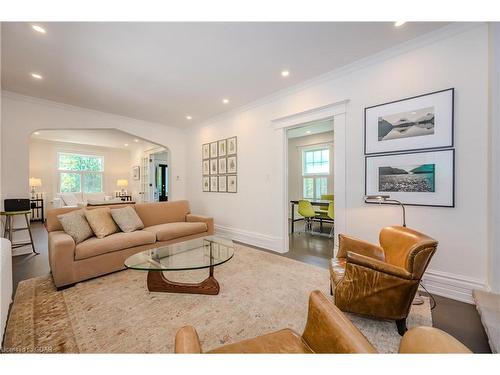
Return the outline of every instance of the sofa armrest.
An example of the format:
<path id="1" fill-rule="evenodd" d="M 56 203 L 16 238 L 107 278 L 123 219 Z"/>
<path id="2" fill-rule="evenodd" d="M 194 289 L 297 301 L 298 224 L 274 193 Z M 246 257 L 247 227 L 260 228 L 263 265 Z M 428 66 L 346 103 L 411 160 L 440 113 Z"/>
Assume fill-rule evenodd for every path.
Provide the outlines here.
<path id="1" fill-rule="evenodd" d="M 52 208 L 56 209 L 57 208 L 62 208 L 64 206 L 63 202 L 61 198 L 60 198 L 57 197 L 52 200 Z"/>
<path id="2" fill-rule="evenodd" d="M 49 262 L 52 274 L 56 287 L 60 287 L 66 285 L 74 283 L 73 266 L 76 245 L 72 237 L 63 231 L 54 231 L 48 233 L 48 246 Z"/>
<path id="3" fill-rule="evenodd" d="M 358 265 L 367 268 L 371 269 L 375 271 L 391 275 L 397 277 L 410 280 L 412 279 L 412 274 L 405 269 L 373 258 L 349 251 L 347 254 L 346 262 L 349 263 Z"/>
<path id="4" fill-rule="evenodd" d="M 382 247 L 375 245 L 371 243 L 354 238 L 343 234 L 339 234 L 339 249 L 337 255 L 338 258 L 344 258 L 347 256 L 347 252 L 352 252 L 380 260 L 385 260 L 385 253 Z"/>
<path id="5" fill-rule="evenodd" d="M 214 233 L 214 222 L 212 217 L 205 216 L 192 214 L 187 214 L 186 217 L 186 222 L 202 222 L 206 223 L 207 227 L 207 231 L 210 235 Z"/>
<path id="6" fill-rule="evenodd" d="M 198 335 L 194 327 L 190 326 L 184 326 L 177 331 L 175 338 L 175 353 L 182 354 L 197 354 L 201 353 L 201 347 Z"/>
<path id="7" fill-rule="evenodd" d="M 399 352 L 408 354 L 412 353 L 417 354 L 421 354 L 438 353 L 442 354 L 447 353 L 471 353 L 471 351 L 459 341 L 447 333 L 439 329 L 431 327 L 422 327 L 413 328 L 406 332 L 400 343 Z"/>

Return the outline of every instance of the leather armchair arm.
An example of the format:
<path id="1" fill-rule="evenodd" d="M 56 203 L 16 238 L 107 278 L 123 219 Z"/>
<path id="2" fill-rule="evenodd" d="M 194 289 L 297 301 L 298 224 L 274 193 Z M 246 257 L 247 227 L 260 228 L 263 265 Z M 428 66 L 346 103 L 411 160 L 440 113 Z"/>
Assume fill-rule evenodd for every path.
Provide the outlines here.
<path id="1" fill-rule="evenodd" d="M 376 259 L 381 260 L 385 260 L 385 254 L 383 248 L 379 246 L 365 241 L 359 240 L 349 236 L 343 234 L 339 234 L 339 250 L 337 254 L 337 258 L 345 258 L 348 252 L 352 252 Z"/>
<path id="2" fill-rule="evenodd" d="M 419 353 L 423 354 L 428 353 L 472 353 L 469 349 L 452 336 L 445 332 L 436 328 L 434 327 L 419 327 L 413 328 L 406 332 L 400 343 L 399 352 L 402 353 Z"/>
<path id="3" fill-rule="evenodd" d="M 192 214 L 187 214 L 186 217 L 186 222 L 202 222 L 206 223 L 207 227 L 207 230 L 209 234 L 213 234 L 214 232 L 214 222 L 212 217 L 205 216 Z"/>
<path id="4" fill-rule="evenodd" d="M 190 326 L 184 326 L 177 331 L 175 338 L 175 353 L 182 354 L 201 354 L 201 347 L 198 335 L 194 327 Z"/>
<path id="5" fill-rule="evenodd" d="M 401 278 L 412 280 L 412 274 L 403 268 L 395 266 L 390 264 L 373 258 L 348 251 L 346 262 L 369 268 L 375 271 L 380 272 Z"/>

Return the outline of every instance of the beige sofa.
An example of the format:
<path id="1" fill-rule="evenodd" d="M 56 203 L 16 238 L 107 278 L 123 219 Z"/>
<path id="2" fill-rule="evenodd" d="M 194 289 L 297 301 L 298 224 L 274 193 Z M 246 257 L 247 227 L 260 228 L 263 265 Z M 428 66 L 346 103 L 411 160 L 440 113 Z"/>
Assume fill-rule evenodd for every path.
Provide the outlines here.
<path id="1" fill-rule="evenodd" d="M 138 252 L 164 245 L 183 241 L 213 234 L 214 230 L 213 218 L 191 214 L 188 201 L 179 201 L 135 204 L 133 206 L 144 224 L 145 229 L 129 233 L 118 232 L 101 239 L 92 237 L 76 245 L 72 237 L 65 233 L 58 219 L 57 215 L 75 210 L 80 208 L 61 208 L 48 211 L 47 221 L 49 261 L 55 285 L 59 288 L 71 285 L 77 282 L 124 269 L 124 262 L 127 257 Z M 122 206 L 114 205 L 110 208 L 117 208 Z M 94 209 L 99 207 L 87 207 L 87 209 Z"/>

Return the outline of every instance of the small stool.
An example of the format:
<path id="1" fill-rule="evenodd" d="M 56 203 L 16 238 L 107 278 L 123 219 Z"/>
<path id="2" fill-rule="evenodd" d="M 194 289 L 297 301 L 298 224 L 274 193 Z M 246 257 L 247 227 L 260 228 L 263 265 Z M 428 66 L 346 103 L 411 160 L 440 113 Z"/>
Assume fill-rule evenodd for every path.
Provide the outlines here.
<path id="1" fill-rule="evenodd" d="M 31 245 L 34 254 L 38 255 L 39 254 L 35 249 L 28 215 L 31 214 L 31 210 L 24 211 L 4 211 L 0 212 L 0 215 L 6 217 L 4 231 L 4 238 L 10 239 L 12 249 L 28 245 Z M 12 238 L 15 231 L 28 230 L 30 238 L 30 242 L 23 242 L 13 243 Z M 27 227 L 17 228 L 13 228 L 13 218 L 18 215 L 24 215 Z"/>

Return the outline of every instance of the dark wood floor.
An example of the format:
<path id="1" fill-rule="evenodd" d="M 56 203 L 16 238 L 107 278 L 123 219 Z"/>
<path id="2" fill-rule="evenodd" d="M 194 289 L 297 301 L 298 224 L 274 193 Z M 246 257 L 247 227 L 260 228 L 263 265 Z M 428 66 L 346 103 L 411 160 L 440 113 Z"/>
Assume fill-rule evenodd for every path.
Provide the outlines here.
<path id="1" fill-rule="evenodd" d="M 462 342 L 475 353 L 491 353 L 488 341 L 475 306 L 465 303 L 434 295 L 437 304 L 432 313 L 433 322 L 434 326 L 448 332 Z M 328 269 L 328 264 L 333 252 L 333 240 L 328 237 L 330 227 L 325 223 L 322 234 L 307 234 L 303 232 L 303 226 L 300 222 L 296 224 L 296 232 L 290 235 L 290 252 L 281 255 L 284 256 Z M 45 275 L 49 273 L 47 245 L 47 233 L 43 225 L 36 223 L 33 227 L 33 233 L 37 250 L 41 255 L 26 255 L 13 257 L 13 271 L 14 291 L 20 281 L 34 277 Z M 315 226 L 314 230 L 320 230 Z"/>

